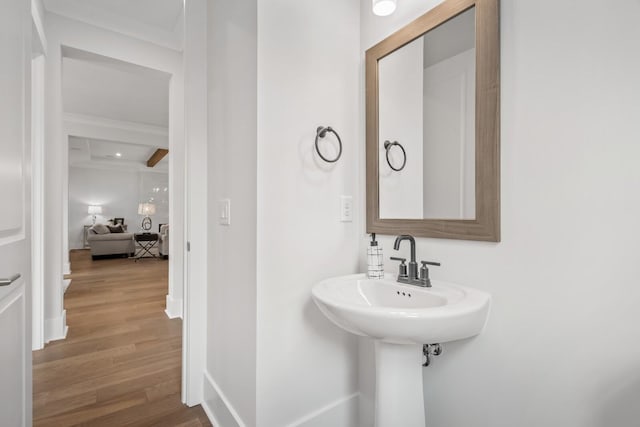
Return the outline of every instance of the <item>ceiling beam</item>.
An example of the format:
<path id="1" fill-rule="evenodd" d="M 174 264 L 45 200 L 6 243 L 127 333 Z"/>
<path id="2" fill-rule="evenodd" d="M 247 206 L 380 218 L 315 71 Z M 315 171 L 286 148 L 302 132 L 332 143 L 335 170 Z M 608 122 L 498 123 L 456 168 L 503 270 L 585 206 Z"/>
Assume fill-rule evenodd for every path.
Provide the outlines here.
<path id="1" fill-rule="evenodd" d="M 147 167 L 153 167 L 159 162 L 168 154 L 169 150 L 167 149 L 157 149 L 152 156 L 148 159 L 147 163 Z"/>

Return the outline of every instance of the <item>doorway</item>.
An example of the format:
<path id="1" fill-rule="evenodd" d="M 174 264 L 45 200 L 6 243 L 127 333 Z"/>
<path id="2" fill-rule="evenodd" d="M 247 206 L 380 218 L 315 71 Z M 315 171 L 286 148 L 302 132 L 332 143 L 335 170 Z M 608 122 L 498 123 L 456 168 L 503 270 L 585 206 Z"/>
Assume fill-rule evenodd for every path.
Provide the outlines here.
<path id="1" fill-rule="evenodd" d="M 169 259 L 165 262 L 170 265 L 167 280 L 169 290 L 165 292 L 163 308 L 165 317 L 178 318 L 183 316 L 183 284 L 185 280 L 184 262 L 185 256 L 185 157 L 183 67 L 182 55 L 177 45 L 164 49 L 156 43 L 140 43 L 140 37 L 128 46 L 120 28 L 105 32 L 106 27 L 100 25 L 98 15 L 83 22 L 80 16 L 66 17 L 63 10 L 48 10 L 48 27 L 47 83 L 51 89 L 47 96 L 59 99 L 47 100 L 53 104 L 63 106 L 63 61 L 70 59 L 81 61 L 92 61 L 101 65 L 107 64 L 120 71 L 136 67 L 163 73 L 168 76 L 169 94 L 169 126 L 164 135 L 168 138 L 169 155 L 164 161 L 168 163 L 169 222 L 170 220 Z M 55 129 L 51 133 L 53 140 L 47 142 L 55 152 L 59 149 L 66 154 L 81 139 L 98 150 L 101 141 L 147 146 L 150 141 L 159 136 L 152 126 L 142 127 L 132 126 L 128 123 L 118 123 L 118 118 L 109 117 L 105 120 L 95 120 L 95 114 L 76 113 L 48 108 L 47 112 L 58 125 L 60 132 Z M 61 160 L 59 173 L 63 197 L 46 208 L 49 212 L 61 210 L 63 216 L 59 240 L 63 260 L 56 267 L 60 272 L 69 271 L 72 278 L 76 273 L 71 266 L 72 258 L 64 259 L 71 248 L 67 237 L 74 232 L 83 237 L 83 230 L 78 232 L 70 226 L 71 210 L 67 202 L 69 198 L 70 160 L 66 155 Z M 105 203 L 102 212 L 103 220 L 123 218 L 114 212 L 108 213 Z M 87 206 L 97 206 L 88 203 L 80 213 L 84 221 L 91 223 L 93 214 L 89 214 Z M 181 13 L 175 26 L 175 33 L 182 33 L 184 24 L 180 23 L 184 18 Z M 60 277 L 45 268 L 46 282 L 56 282 L 50 278 Z M 64 333 L 57 336 L 49 334 L 44 340 L 57 344 L 56 339 L 64 337 Z M 139 222 L 124 216 L 126 223 L 138 227 Z M 162 220 L 152 216 L 154 231 Z M 165 186 L 153 185 L 153 190 L 163 193 Z M 65 318 L 64 308 L 59 304 L 60 320 Z M 169 0 L 165 3 L 183 5 L 182 1 Z M 47 7 L 57 7 L 56 2 L 45 2 Z M 45 178 L 43 193 L 51 183 Z M 74 336 L 73 327 L 69 331 L 68 341 Z M 131 218 L 142 219 L 136 211 Z M 52 87 L 60 84 L 59 93 Z M 96 6 L 102 2 L 91 2 Z M 113 3 L 103 2 L 111 7 Z M 82 278 L 75 278 L 77 284 Z M 41 321 L 47 321 L 42 314 Z"/>

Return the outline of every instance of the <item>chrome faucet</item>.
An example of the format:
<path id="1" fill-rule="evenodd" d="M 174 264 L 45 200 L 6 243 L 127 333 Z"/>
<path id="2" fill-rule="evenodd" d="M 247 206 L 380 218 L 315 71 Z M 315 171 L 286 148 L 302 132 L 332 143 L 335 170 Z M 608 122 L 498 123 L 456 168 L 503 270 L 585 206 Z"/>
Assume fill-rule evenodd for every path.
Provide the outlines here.
<path id="1" fill-rule="evenodd" d="M 401 235 L 396 238 L 394 245 L 394 250 L 399 250 L 402 241 L 407 240 L 410 242 L 410 261 L 408 265 L 408 274 L 406 278 L 399 276 L 398 281 L 405 283 L 414 283 L 418 278 L 418 269 L 416 259 L 415 240 L 412 236 L 408 235 Z"/>
<path id="2" fill-rule="evenodd" d="M 427 261 L 421 261 L 422 265 L 418 274 L 418 266 L 416 259 L 415 240 L 413 236 L 407 235 L 401 235 L 396 238 L 394 245 L 394 250 L 399 250 L 402 241 L 407 240 L 410 242 L 410 261 L 408 265 L 408 270 L 405 262 L 406 258 L 391 257 L 392 260 L 396 260 L 401 262 L 399 269 L 398 282 L 421 286 L 422 287 L 431 287 L 431 282 L 429 276 L 429 271 L 427 265 L 431 265 L 440 266 L 440 263 Z"/>

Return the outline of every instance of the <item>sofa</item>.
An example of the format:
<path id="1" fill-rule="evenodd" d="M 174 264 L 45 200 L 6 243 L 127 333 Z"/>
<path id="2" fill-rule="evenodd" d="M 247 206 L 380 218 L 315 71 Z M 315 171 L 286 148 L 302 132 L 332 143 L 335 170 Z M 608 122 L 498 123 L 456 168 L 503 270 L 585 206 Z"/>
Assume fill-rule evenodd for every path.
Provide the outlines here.
<path id="1" fill-rule="evenodd" d="M 97 259 L 101 257 L 114 256 L 118 255 L 128 257 L 134 255 L 135 251 L 134 234 L 127 232 L 127 225 L 121 225 L 113 226 L 111 225 L 97 224 L 89 228 L 87 236 L 87 241 L 89 245 L 92 259 Z"/>
<path id="2" fill-rule="evenodd" d="M 169 257 L 169 224 L 162 224 L 159 228 L 159 255 L 166 259 Z"/>

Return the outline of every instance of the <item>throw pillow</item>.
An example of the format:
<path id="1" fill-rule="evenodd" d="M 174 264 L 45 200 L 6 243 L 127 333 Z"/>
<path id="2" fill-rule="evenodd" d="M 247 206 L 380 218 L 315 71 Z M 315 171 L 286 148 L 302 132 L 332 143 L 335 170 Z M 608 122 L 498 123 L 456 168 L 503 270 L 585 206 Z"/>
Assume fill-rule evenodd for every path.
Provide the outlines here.
<path id="1" fill-rule="evenodd" d="M 110 231 L 108 227 L 102 224 L 95 224 L 91 229 L 97 234 L 106 234 L 110 233 Z"/>
<path id="2" fill-rule="evenodd" d="M 121 224 L 117 224 L 119 225 L 107 225 L 107 227 L 111 233 L 124 233 L 124 230 Z"/>

